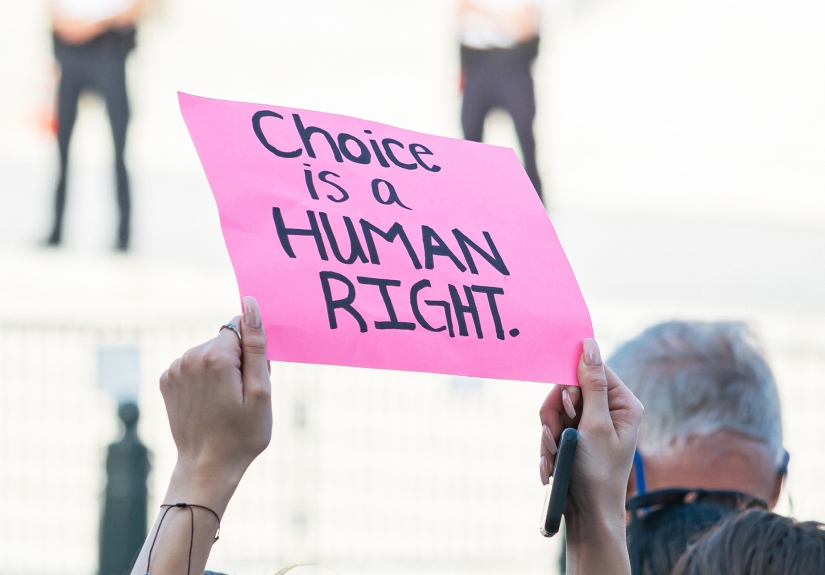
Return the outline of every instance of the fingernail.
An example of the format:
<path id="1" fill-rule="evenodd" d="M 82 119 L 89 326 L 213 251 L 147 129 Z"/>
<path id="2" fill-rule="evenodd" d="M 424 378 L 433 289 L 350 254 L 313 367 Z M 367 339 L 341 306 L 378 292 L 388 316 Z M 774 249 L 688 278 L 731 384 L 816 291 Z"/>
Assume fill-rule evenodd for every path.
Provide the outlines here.
<path id="1" fill-rule="evenodd" d="M 259 329 L 262 323 L 260 311 L 257 302 L 254 297 L 250 296 L 243 297 L 244 313 L 244 322 L 250 327 L 254 329 Z"/>
<path id="2" fill-rule="evenodd" d="M 547 485 L 549 482 L 549 475 L 548 464 L 547 460 L 544 456 L 540 456 L 540 477 L 542 484 Z"/>
<path id="3" fill-rule="evenodd" d="M 565 411 L 570 418 L 570 419 L 574 419 L 576 416 L 576 411 L 573 404 L 569 393 L 567 389 L 562 390 L 562 400 Z"/>
<path id="4" fill-rule="evenodd" d="M 555 455 L 557 452 L 557 445 L 550 429 L 547 425 L 544 425 L 542 429 L 544 440 L 544 442 L 551 454 Z"/>
<path id="5" fill-rule="evenodd" d="M 592 367 L 597 367 L 602 365 L 602 361 L 598 344 L 595 340 L 596 339 L 588 338 L 583 340 L 583 351 L 585 364 Z"/>

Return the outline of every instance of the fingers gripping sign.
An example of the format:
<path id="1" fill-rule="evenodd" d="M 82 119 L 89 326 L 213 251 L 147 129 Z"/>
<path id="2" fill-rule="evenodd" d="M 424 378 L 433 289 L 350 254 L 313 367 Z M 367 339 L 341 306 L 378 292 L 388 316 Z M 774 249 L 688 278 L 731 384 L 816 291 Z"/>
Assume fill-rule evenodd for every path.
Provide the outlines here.
<path id="1" fill-rule="evenodd" d="M 244 388 L 248 392 L 263 394 L 268 403 L 271 394 L 270 371 L 270 365 L 267 359 L 267 343 L 260 310 L 254 297 L 247 296 L 243 298 L 244 312 L 241 330 L 242 338 L 241 342 L 242 352 Z"/>
<path id="2" fill-rule="evenodd" d="M 265 353 L 266 339 L 257 302 L 253 297 L 244 297 L 244 315 L 233 319 L 232 323 L 239 328 L 241 339 L 230 329 L 222 329 L 215 338 L 188 351 L 171 365 L 161 378 L 160 384 L 178 454 L 176 472 L 188 477 L 212 476 L 218 473 L 227 475 L 223 484 L 231 486 L 228 492 L 202 495 L 207 498 L 213 496 L 217 500 L 209 502 L 220 509 L 224 506 L 248 466 L 267 446 L 271 438 L 272 422 L 271 395 L 268 364 Z"/>
<path id="3" fill-rule="evenodd" d="M 611 555 L 613 570 L 592 572 L 629 572 L 629 563 L 624 545 L 624 498 L 643 410 L 642 405 L 611 369 L 603 364 L 598 346 L 594 339 L 585 339 L 577 373 L 579 388 L 555 386 L 541 406 L 540 415 L 542 426 L 540 467 L 540 478 L 547 485 L 556 453 L 556 447 L 563 430 L 568 427 L 577 428 L 579 436 L 565 511 L 568 547 L 568 572 L 578 572 L 571 569 L 571 564 L 595 562 Z M 616 542 L 615 548 L 603 547 L 599 553 L 586 554 L 587 544 L 598 539 Z"/>
<path id="4" fill-rule="evenodd" d="M 597 343 L 592 339 L 585 339 L 578 369 L 579 388 L 560 386 L 555 386 L 545 400 L 540 411 L 542 426 L 541 457 L 540 462 L 541 479 L 546 485 L 548 476 L 544 469 L 551 469 L 558 439 L 565 428 L 576 427 L 580 435 L 579 449 L 587 453 L 594 450 L 599 451 L 598 455 L 606 457 L 605 465 L 631 459 L 643 411 L 642 405 L 609 367 L 603 364 Z M 630 465 L 622 463 L 622 475 L 626 466 L 629 475 Z M 581 459 L 577 454 L 576 463 Z"/>
<path id="5" fill-rule="evenodd" d="M 576 427 L 579 420 L 579 414 L 576 409 L 581 397 L 581 389 L 576 387 L 556 385 L 547 397 L 540 411 L 540 415 L 542 426 L 542 436 L 539 466 L 541 482 L 547 486 L 553 468 L 558 447 L 557 442 L 565 428 Z"/>

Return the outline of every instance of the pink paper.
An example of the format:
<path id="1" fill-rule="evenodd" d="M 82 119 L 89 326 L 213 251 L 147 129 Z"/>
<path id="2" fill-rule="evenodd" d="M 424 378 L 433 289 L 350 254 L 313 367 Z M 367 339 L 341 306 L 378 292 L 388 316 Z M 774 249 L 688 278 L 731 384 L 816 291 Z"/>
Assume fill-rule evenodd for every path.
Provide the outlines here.
<path id="1" fill-rule="evenodd" d="M 424 134 L 345 116 L 257 104 L 215 100 L 180 93 L 180 107 L 213 192 L 241 294 L 254 296 L 260 304 L 268 338 L 268 356 L 274 360 L 429 372 L 575 385 L 582 338 L 592 337 L 591 319 L 569 264 L 548 217 L 515 153 L 510 149 Z M 398 232 L 391 243 L 377 232 Z"/>

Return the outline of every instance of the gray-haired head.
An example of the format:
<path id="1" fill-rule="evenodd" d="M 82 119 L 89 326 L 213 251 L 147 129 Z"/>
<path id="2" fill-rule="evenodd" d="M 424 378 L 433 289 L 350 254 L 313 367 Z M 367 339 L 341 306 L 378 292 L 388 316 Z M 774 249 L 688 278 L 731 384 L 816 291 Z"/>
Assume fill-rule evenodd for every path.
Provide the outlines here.
<path id="1" fill-rule="evenodd" d="M 694 322 L 672 321 L 653 326 L 620 347 L 607 363 L 645 406 L 645 413 L 639 437 L 639 450 L 645 454 L 655 454 L 693 435 L 706 435 L 721 430 L 729 430 L 750 436 L 768 444 L 779 465 L 784 457 L 780 403 L 773 375 L 751 331 L 742 322 Z"/>

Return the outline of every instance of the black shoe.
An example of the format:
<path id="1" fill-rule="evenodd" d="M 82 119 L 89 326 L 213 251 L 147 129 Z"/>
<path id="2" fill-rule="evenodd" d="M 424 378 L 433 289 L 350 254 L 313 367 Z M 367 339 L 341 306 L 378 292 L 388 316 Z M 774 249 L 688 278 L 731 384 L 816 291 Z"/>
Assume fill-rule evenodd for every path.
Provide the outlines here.
<path id="1" fill-rule="evenodd" d="M 61 243 L 61 234 L 58 230 L 54 230 L 46 241 L 44 245 L 47 247 L 59 247 Z"/>
<path id="2" fill-rule="evenodd" d="M 125 253 L 129 251 L 129 239 L 127 238 L 120 237 L 117 242 L 115 247 L 116 251 Z"/>
<path id="3" fill-rule="evenodd" d="M 116 246 L 116 250 L 120 252 L 126 252 L 129 250 L 130 230 L 129 219 L 121 217 L 118 228 L 118 237 Z"/>

